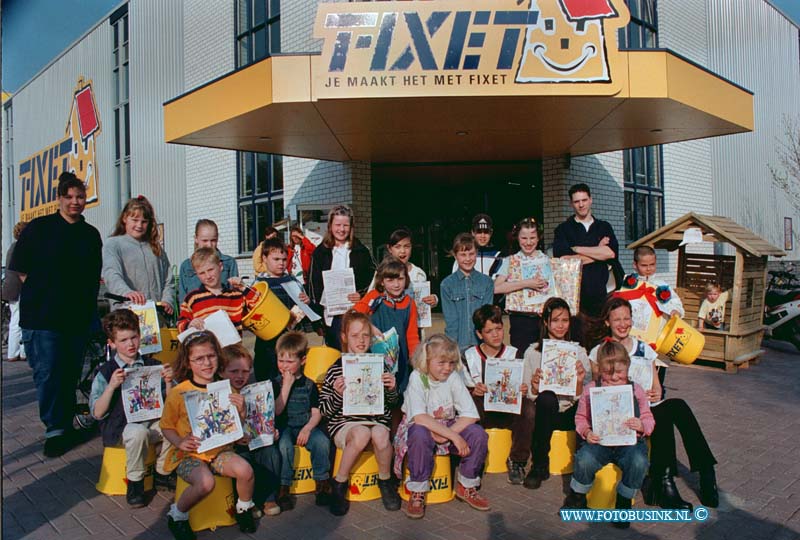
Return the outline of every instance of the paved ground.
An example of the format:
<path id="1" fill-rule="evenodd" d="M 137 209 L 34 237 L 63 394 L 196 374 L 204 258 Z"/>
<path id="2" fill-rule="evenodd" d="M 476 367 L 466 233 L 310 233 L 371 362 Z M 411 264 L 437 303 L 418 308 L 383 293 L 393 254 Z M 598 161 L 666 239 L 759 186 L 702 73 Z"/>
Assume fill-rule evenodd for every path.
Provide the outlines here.
<path id="1" fill-rule="evenodd" d="M 349 515 L 339 519 L 313 505 L 313 496 L 300 496 L 296 510 L 275 517 L 262 519 L 254 538 L 417 538 L 421 539 L 554 538 L 573 539 L 598 538 L 667 538 L 788 540 L 800 537 L 800 395 L 800 357 L 790 345 L 775 344 L 759 364 L 733 375 L 716 370 L 672 367 L 666 383 L 671 395 L 685 398 L 695 411 L 719 461 L 717 472 L 722 493 L 722 504 L 705 523 L 669 524 L 634 524 L 628 532 L 615 531 L 605 524 L 563 524 L 557 515 L 567 477 L 553 477 L 537 492 L 507 484 L 505 475 L 487 475 L 483 493 L 490 497 L 494 509 L 486 514 L 474 511 L 459 502 L 429 506 L 425 520 L 411 521 L 400 512 L 385 512 L 379 501 L 353 504 Z M 42 457 L 42 427 L 39 421 L 30 369 L 23 363 L 2 363 L 2 456 L 2 537 L 7 539 L 92 538 L 169 539 L 165 515 L 170 499 L 160 492 L 146 509 L 129 510 L 123 498 L 100 495 L 94 488 L 100 466 L 102 447 L 99 436 L 58 459 Z M 679 485 L 685 498 L 696 504 L 697 479 L 683 467 Z M 199 539 L 223 539 L 246 538 L 235 526 L 199 533 Z M 680 462 L 688 463 L 681 449 Z M 635 507 L 644 506 L 639 496 Z"/>

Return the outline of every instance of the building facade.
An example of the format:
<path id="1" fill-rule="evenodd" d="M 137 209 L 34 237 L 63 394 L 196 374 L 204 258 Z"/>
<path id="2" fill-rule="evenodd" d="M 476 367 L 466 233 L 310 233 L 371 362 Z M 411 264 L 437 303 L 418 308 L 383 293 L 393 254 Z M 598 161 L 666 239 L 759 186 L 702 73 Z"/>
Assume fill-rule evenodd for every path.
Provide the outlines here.
<path id="1" fill-rule="evenodd" d="M 214 219 L 220 228 L 220 250 L 238 258 L 242 275 L 252 275 L 249 257 L 265 226 L 286 218 L 306 224 L 318 222 L 333 204 L 348 203 L 355 210 L 357 236 L 379 256 L 382 242 L 396 226 L 407 225 L 415 232 L 414 261 L 428 271 L 436 289 L 453 264 L 445 254 L 455 233 L 468 229 L 472 214 L 486 211 L 495 218 L 495 243 L 502 248 L 513 222 L 531 215 L 544 222 L 546 244 L 552 241 L 552 230 L 571 214 L 566 190 L 574 183 L 585 182 L 592 187 L 595 215 L 612 223 L 622 246 L 688 212 L 725 215 L 786 250 L 789 259 L 800 259 L 797 231 L 800 217 L 784 195 L 772 185 L 768 165 L 778 163 L 777 145 L 784 137 L 784 118 L 800 118 L 800 51 L 797 27 L 765 0 L 627 0 L 632 20 L 617 36 L 621 48 L 665 48 L 753 93 L 754 129 L 747 133 L 596 154 L 523 160 L 430 162 L 407 155 L 403 162 L 329 161 L 164 143 L 164 103 L 271 55 L 320 52 L 323 41 L 313 36 L 319 0 L 238 0 L 211 3 L 200 0 L 153 2 L 132 0 L 121 4 L 12 96 L 3 107 L 3 253 L 15 222 L 52 198 L 52 179 L 67 162 L 55 145 L 63 143 L 78 92 L 90 82 L 97 128 L 92 135 L 92 170 L 97 180 L 98 202 L 85 215 L 105 235 L 110 233 L 125 199 L 141 194 L 150 198 L 163 225 L 165 248 L 176 266 L 191 252 L 194 223 L 200 218 Z M 661 256 L 659 271 L 669 282 L 673 279 L 675 259 Z M 88 137 L 75 135 L 72 147 L 87 146 Z M 621 256 L 623 266 L 630 269 L 630 252 Z M 657 130 L 660 120 L 655 113 L 651 123 Z M 73 155 L 71 164 L 84 162 Z"/>

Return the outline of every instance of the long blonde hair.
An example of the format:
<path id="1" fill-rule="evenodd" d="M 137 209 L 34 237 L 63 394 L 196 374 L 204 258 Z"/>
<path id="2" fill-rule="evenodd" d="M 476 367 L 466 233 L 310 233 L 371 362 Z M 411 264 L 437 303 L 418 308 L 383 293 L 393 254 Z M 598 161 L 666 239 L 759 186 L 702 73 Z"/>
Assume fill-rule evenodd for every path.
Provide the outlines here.
<path id="1" fill-rule="evenodd" d="M 121 213 L 116 223 L 115 228 L 111 236 L 120 236 L 126 234 L 125 225 L 124 221 L 126 217 L 139 213 L 148 221 L 147 228 L 143 239 L 149 244 L 155 256 L 159 258 L 162 252 L 157 226 L 155 213 L 153 207 L 146 197 L 139 195 L 138 197 L 130 199 L 126 204 Z"/>
<path id="2" fill-rule="evenodd" d="M 454 370 L 457 371 L 462 368 L 461 356 L 457 342 L 456 342 L 444 334 L 438 333 L 430 336 L 422 343 L 417 348 L 411 362 L 414 369 L 424 374 L 428 374 L 429 370 L 429 359 L 444 357 L 448 360 L 456 362 Z"/>

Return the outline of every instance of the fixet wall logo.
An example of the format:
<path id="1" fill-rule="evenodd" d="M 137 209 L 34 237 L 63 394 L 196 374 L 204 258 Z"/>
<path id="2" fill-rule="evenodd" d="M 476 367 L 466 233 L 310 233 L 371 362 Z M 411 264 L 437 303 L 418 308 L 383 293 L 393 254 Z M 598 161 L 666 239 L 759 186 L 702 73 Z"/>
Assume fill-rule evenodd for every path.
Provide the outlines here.
<path id="1" fill-rule="evenodd" d="M 83 179 L 87 192 L 87 207 L 97 206 L 99 202 L 98 189 L 98 171 L 96 157 L 96 137 L 102 132 L 91 80 L 86 81 L 80 76 L 73 92 L 73 97 L 65 131 L 66 137 L 20 162 L 19 167 L 19 177 L 21 184 L 21 201 L 20 220 L 29 221 L 35 218 L 56 212 L 58 208 L 57 191 L 58 177 L 63 171 L 74 172 L 78 178 Z"/>
<path id="2" fill-rule="evenodd" d="M 447 93 L 447 89 L 482 94 L 494 93 L 527 95 L 564 93 L 588 95 L 613 95 L 622 87 L 617 78 L 626 71 L 617 47 L 617 31 L 628 23 L 630 16 L 623 0 L 433 0 L 425 2 L 320 3 L 314 35 L 325 40 L 315 80 L 315 91 L 318 97 L 357 97 L 361 95 L 430 94 L 426 89 Z"/>

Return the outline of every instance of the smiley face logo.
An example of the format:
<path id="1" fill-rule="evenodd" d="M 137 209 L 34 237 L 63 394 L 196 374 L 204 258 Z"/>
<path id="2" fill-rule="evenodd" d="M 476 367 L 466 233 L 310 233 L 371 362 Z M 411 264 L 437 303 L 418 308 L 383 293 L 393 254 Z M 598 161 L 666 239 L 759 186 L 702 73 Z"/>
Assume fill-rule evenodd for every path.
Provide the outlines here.
<path id="1" fill-rule="evenodd" d="M 611 82 L 608 56 L 608 38 L 614 39 L 616 30 L 626 24 L 628 19 L 627 8 L 616 0 L 530 0 L 529 10 L 538 12 L 536 23 L 526 27 L 526 37 L 516 78 L 519 83 L 564 82 Z"/>

